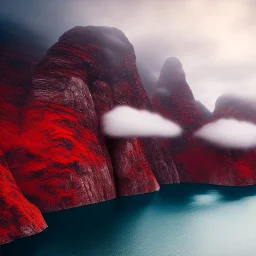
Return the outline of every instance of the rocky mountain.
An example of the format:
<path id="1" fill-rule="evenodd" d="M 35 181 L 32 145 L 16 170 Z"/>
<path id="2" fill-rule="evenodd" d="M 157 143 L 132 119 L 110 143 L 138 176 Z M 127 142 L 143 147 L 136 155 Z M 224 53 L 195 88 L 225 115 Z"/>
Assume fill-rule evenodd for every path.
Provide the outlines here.
<path id="1" fill-rule="evenodd" d="M 32 68 L 34 64 L 40 57 L 42 51 L 38 44 L 34 41 L 35 37 L 31 36 L 30 32 L 16 25 L 0 20 L 0 112 L 0 244 L 7 243 L 21 237 L 25 237 L 35 234 L 44 230 L 47 226 L 42 216 L 40 211 L 37 207 L 27 200 L 14 179 L 11 167 L 13 162 L 9 162 L 8 157 L 13 158 L 12 151 L 16 146 L 19 137 L 22 119 L 23 109 L 31 87 L 31 80 Z"/>
<path id="2" fill-rule="evenodd" d="M 166 117 L 177 122 L 185 131 L 181 138 L 173 140 L 164 141 L 165 145 L 168 149 L 173 158 L 182 182 L 194 182 L 232 186 L 242 186 L 254 184 L 256 179 L 254 172 L 256 167 L 255 156 L 255 150 L 237 150 L 218 147 L 193 136 L 193 133 L 203 125 L 209 122 L 213 122 L 221 118 L 232 118 L 256 123 L 256 108 L 253 100 L 228 95 L 222 96 L 217 100 L 215 109 L 213 113 L 206 109 L 202 103 L 196 102 L 190 89 L 186 82 L 185 75 L 180 61 L 175 58 L 169 58 L 165 63 L 162 69 L 153 99 L 153 103 L 157 111 Z"/>
<path id="3" fill-rule="evenodd" d="M 155 108 L 164 116 L 176 122 L 184 128 L 186 135 L 196 130 L 202 124 L 203 118 L 199 112 L 192 92 L 189 86 L 186 81 L 185 73 L 183 69 L 182 65 L 178 59 L 172 57 L 167 59 L 162 68 L 159 79 L 157 83 L 155 93 L 153 97 L 153 103 Z"/>
<path id="4" fill-rule="evenodd" d="M 162 68 L 151 102 L 144 90 L 136 64 L 136 58 L 133 46 L 120 30 L 110 27 L 76 27 L 64 33 L 42 58 L 34 46 L 22 38 L 23 32 L 18 35 L 10 33 L 11 29 L 0 25 L 0 34 L 3 39 L 0 43 L 0 190 L 0 221 L 3 227 L 0 231 L 0 243 L 6 243 L 20 237 L 31 235 L 45 229 L 46 225 L 39 210 L 43 212 L 55 211 L 104 201 L 118 197 L 152 192 L 159 190 L 161 184 L 167 184 L 183 182 L 197 182 L 224 185 L 233 185 L 238 186 L 255 184 L 255 150 L 233 150 L 216 147 L 193 136 L 194 132 L 205 124 L 223 118 L 235 118 L 256 123 L 256 110 L 254 102 L 232 96 L 223 96 L 218 99 L 213 113 L 207 110 L 204 105 L 195 100 L 186 78 L 182 65 L 177 58 L 168 58 Z M 127 105 L 135 108 L 158 112 L 163 116 L 179 124 L 184 130 L 183 135 L 175 139 L 137 138 L 129 138 L 117 139 L 104 136 L 101 129 L 101 119 L 103 114 L 119 105 Z"/>
<path id="5" fill-rule="evenodd" d="M 225 152 L 226 159 L 228 156 L 230 160 L 230 166 L 227 170 L 228 174 L 229 172 L 230 182 L 226 185 L 237 185 L 242 186 L 251 185 L 256 183 L 256 176 L 255 172 L 256 166 L 256 159 L 255 161 L 256 153 L 256 149 L 238 150 L 240 149 L 231 149 Z M 238 120 L 250 122 L 256 124 L 256 110 L 255 99 L 229 95 L 223 95 L 217 99 L 213 115 L 212 122 L 221 118 L 234 118 Z M 220 184 L 225 183 L 225 179 L 220 180 Z M 217 150 L 221 155 L 222 151 Z"/>
<path id="6" fill-rule="evenodd" d="M 188 143 L 186 148 L 180 156 L 184 164 L 186 170 L 188 170 L 187 175 L 182 178 L 182 181 L 187 182 L 194 182 L 230 186 L 244 186 L 256 184 L 256 176 L 254 171 L 256 167 L 256 163 L 255 159 L 256 153 L 255 149 L 244 150 L 223 148 L 213 145 L 198 138 L 192 137 Z M 237 97 L 229 96 L 222 96 L 218 98 L 212 117 L 208 122 L 214 122 L 221 118 L 234 118 L 240 120 L 247 121 L 255 123 L 256 110 L 253 102 Z"/>
<path id="7" fill-rule="evenodd" d="M 11 173 L 5 160 L 2 152 L 0 150 L 0 217 L 0 244 L 4 244 L 12 241 L 19 238 L 29 236 L 40 232 L 44 230 L 47 226 L 38 208 L 27 200 L 21 192 L 14 179 Z"/>
<path id="8" fill-rule="evenodd" d="M 128 105 L 136 108 L 153 110 L 152 106 L 142 85 L 136 65 L 136 59 L 133 47 L 123 33 L 115 28 L 87 26 L 89 27 L 76 27 L 63 34 L 57 43 L 50 48 L 45 56 L 34 68 L 30 95 L 26 102 L 25 112 L 22 117 L 23 123 L 19 141 L 8 160 L 17 183 L 26 197 L 44 212 L 51 211 L 104 201 L 120 196 L 152 192 L 159 189 L 159 183 L 170 183 L 179 182 L 178 174 L 172 159 L 160 143 L 153 139 L 108 139 L 102 135 L 100 127 L 100 119 L 102 114 L 118 105 Z"/>
<path id="9" fill-rule="evenodd" d="M 175 139 L 161 140 L 165 147 L 174 158 L 174 162 L 177 168 L 181 181 L 186 179 L 189 171 L 185 167 L 183 153 L 189 142 L 190 138 L 194 131 L 195 131 L 205 123 L 205 118 L 198 108 L 192 92 L 186 81 L 185 73 L 181 63 L 178 59 L 171 57 L 166 60 L 161 70 L 160 75 L 152 101 L 155 108 L 161 115 L 179 124 L 183 129 L 183 135 L 180 137 Z"/>

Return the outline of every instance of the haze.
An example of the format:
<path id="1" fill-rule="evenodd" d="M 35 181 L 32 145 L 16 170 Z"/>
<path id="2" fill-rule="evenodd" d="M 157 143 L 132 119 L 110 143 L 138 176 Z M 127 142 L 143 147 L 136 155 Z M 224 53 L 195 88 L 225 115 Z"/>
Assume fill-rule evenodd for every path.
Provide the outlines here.
<path id="1" fill-rule="evenodd" d="M 46 48 L 53 44 L 63 32 L 77 25 L 95 25 L 114 26 L 122 30 L 127 36 L 135 48 L 139 69 L 152 80 L 157 80 L 162 65 L 167 57 L 174 56 L 180 59 L 186 72 L 187 80 L 196 98 L 212 111 L 217 97 L 224 93 L 247 94 L 256 97 L 256 20 L 255 12 L 256 4 L 253 0 L 215 0 L 151 1 L 138 0 L 134 1 L 103 0 L 79 1 L 64 1 L 59 0 L 51 1 L 33 1 L 25 0 L 21 1 L 1 0 L 0 16 L 25 26 L 39 34 Z"/>

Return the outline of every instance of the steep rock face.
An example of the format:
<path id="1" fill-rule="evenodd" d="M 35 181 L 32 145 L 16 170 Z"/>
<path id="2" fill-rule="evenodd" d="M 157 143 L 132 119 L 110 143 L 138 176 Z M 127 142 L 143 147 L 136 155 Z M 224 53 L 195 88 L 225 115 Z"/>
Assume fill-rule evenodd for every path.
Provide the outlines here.
<path id="1" fill-rule="evenodd" d="M 178 123 L 185 130 L 185 134 L 190 133 L 196 130 L 202 123 L 203 118 L 198 111 L 196 106 L 196 102 L 189 86 L 186 81 L 185 74 L 182 66 L 179 60 L 173 57 L 167 59 L 162 68 L 159 79 L 157 83 L 156 90 L 153 98 L 153 102 L 156 109 L 164 116 Z"/>
<path id="2" fill-rule="evenodd" d="M 101 64 L 97 64 L 99 71 L 89 71 L 89 88 L 94 99 L 95 108 L 99 117 L 108 110 L 118 105 L 128 105 L 140 109 L 154 110 L 149 100 L 141 82 L 136 65 L 136 58 L 133 47 L 123 33 L 119 30 L 114 28 L 98 27 L 78 27 L 64 34 L 62 38 L 69 42 L 73 40 L 78 44 L 90 47 L 88 39 L 92 40 L 96 40 L 96 44 L 102 51 L 102 56 Z M 155 176 L 160 183 L 169 183 L 178 182 L 177 172 L 170 156 L 166 154 L 160 144 L 156 143 L 154 139 L 144 140 L 133 139 L 127 140 L 126 139 L 114 140 L 110 139 L 107 144 L 112 154 L 112 159 L 114 171 L 117 178 L 118 190 L 119 195 L 124 195 L 154 191 L 159 189 Z M 133 187 L 133 191 L 122 186 L 121 180 L 130 181 Z M 79 37 L 80 42 L 76 42 L 78 38 L 72 35 L 77 35 L 81 30 L 83 37 Z M 129 161 L 125 163 L 123 159 L 126 156 L 130 156 Z M 130 144 L 134 145 L 132 151 Z M 128 166 L 126 171 L 123 166 Z"/>
<path id="3" fill-rule="evenodd" d="M 188 171 L 184 164 L 185 159 L 183 153 L 189 142 L 191 136 L 195 130 L 202 126 L 206 121 L 204 117 L 200 112 L 196 104 L 193 94 L 186 81 L 185 74 L 181 64 L 179 60 L 173 57 L 166 60 L 161 71 L 159 79 L 157 83 L 156 90 L 152 100 L 154 106 L 157 111 L 165 117 L 179 124 L 183 129 L 183 135 L 176 139 L 166 140 L 162 140 L 163 145 L 167 148 L 173 157 L 179 173 L 181 181 L 186 180 L 189 176 L 190 169 Z"/>
<path id="4" fill-rule="evenodd" d="M 136 194 L 151 192 L 159 189 L 159 186 L 155 177 L 151 169 L 143 151 L 143 147 L 141 141 L 138 139 L 105 139 L 100 132 L 100 134 L 102 143 L 110 153 L 116 179 L 116 184 L 119 195 L 126 196 Z M 92 94 L 97 114 L 100 118 L 105 113 L 110 110 L 124 99 L 123 103 L 131 102 L 132 95 L 129 93 L 131 89 L 126 83 L 127 88 L 122 87 L 118 88 L 123 84 L 117 84 L 110 87 L 106 82 L 98 81 L 93 83 Z M 122 95 L 121 90 L 124 90 L 126 95 L 120 96 Z"/>
<path id="5" fill-rule="evenodd" d="M 140 79 L 136 65 L 136 58 L 133 47 L 122 32 L 113 28 L 100 28 L 90 27 L 91 35 L 95 33 L 94 37 L 101 37 L 100 46 L 103 50 L 104 58 L 101 77 L 90 75 L 91 79 L 89 84 L 90 90 L 93 96 L 96 110 L 106 109 L 102 112 L 98 111 L 99 117 L 108 110 L 118 105 L 128 105 L 136 108 L 143 109 L 153 110 L 152 106 L 147 96 Z M 177 174 L 173 165 L 169 164 L 172 160 L 169 155 L 164 154 L 164 150 L 153 140 L 142 140 L 134 139 L 128 140 L 124 139 L 116 140 L 108 140 L 108 145 L 112 154 L 112 160 L 116 178 L 117 176 L 118 191 L 120 195 L 128 195 L 127 191 L 133 191 L 121 185 L 121 180 L 126 180 L 126 185 L 129 180 L 138 191 L 132 192 L 129 194 L 150 192 L 158 189 L 159 187 L 153 175 L 155 175 L 159 183 L 172 183 L 178 181 Z M 69 41 L 71 33 L 77 33 L 77 29 L 83 28 L 76 28 L 76 30 L 71 31 L 65 36 Z M 130 160 L 124 164 L 123 157 L 131 155 Z M 87 44 L 87 37 L 85 36 L 82 44 Z M 127 166 L 127 170 L 123 170 L 123 166 Z M 152 155 L 157 161 L 153 161 Z M 138 165 L 137 170 L 133 168 Z M 131 144 L 134 144 L 132 151 Z M 108 108 L 105 107 L 107 101 Z M 119 147 L 123 148 L 120 151 Z"/>
<path id="6" fill-rule="evenodd" d="M 84 48 L 76 43 L 70 43 L 62 38 L 49 49 L 46 55 L 36 67 L 33 75 L 31 96 L 28 100 L 20 142 L 20 146 L 12 157 L 22 159 L 18 163 L 14 158 L 12 168 L 16 180 L 23 193 L 43 211 L 53 211 L 107 200 L 116 197 L 116 192 L 112 173 L 108 167 L 107 160 L 104 156 L 98 135 L 98 120 L 88 85 L 88 75 L 89 71 L 101 77 L 102 52 L 97 45 L 87 44 Z M 79 42 L 80 33 L 76 37 Z"/>
<path id="7" fill-rule="evenodd" d="M 193 133 L 200 127 L 208 122 L 214 121 L 220 118 L 234 118 L 252 122 L 256 122 L 256 111 L 255 104 L 246 100 L 239 99 L 233 96 L 224 96 L 219 98 L 216 103 L 216 108 L 209 119 L 209 113 L 202 104 L 196 102 L 190 89 L 186 82 L 184 72 L 179 61 L 174 58 L 169 58 L 163 66 L 153 100 L 154 107 L 163 115 L 180 124 L 185 131 L 181 138 L 174 140 L 164 140 L 164 145 L 170 149 L 170 153 L 173 157 L 179 173 L 181 182 L 196 182 L 221 185 L 234 186 L 239 186 L 255 184 L 256 179 L 255 174 L 256 167 L 255 156 L 255 150 L 233 150 L 217 147 L 200 139 L 193 137 Z"/>
<path id="8" fill-rule="evenodd" d="M 221 118 L 234 118 L 238 120 L 250 122 L 256 124 L 256 108 L 255 99 L 248 99 L 229 95 L 225 95 L 218 98 L 213 114 L 212 120 L 214 121 Z M 232 178 L 229 185 L 247 185 L 256 184 L 256 149 L 241 150 L 235 149 L 237 150 L 231 149 L 225 155 L 229 157 L 232 164 L 229 169 L 229 174 Z"/>
<path id="9" fill-rule="evenodd" d="M 33 76 L 31 94 L 27 101 L 20 139 L 8 160 L 12 163 L 11 168 L 17 182 L 25 196 L 43 211 L 50 211 L 103 201 L 113 198 L 119 195 L 127 195 L 157 191 L 159 187 L 156 177 L 167 183 L 178 182 L 177 173 L 169 155 L 164 153 L 164 149 L 153 140 L 125 139 L 115 140 L 105 139 L 100 132 L 99 121 L 101 115 L 115 106 L 122 104 L 127 104 L 135 107 L 153 109 L 142 86 L 135 63 L 135 54 L 132 46 L 122 32 L 114 28 L 98 27 L 88 27 L 75 27 L 61 36 L 58 42 L 49 49 L 46 55 L 35 68 Z M 152 161 L 152 154 L 156 154 L 157 163 Z"/>
<path id="10" fill-rule="evenodd" d="M 29 236 L 40 232 L 44 230 L 47 226 L 38 208 L 29 202 L 27 200 L 22 194 L 9 170 L 7 165 L 4 159 L 2 152 L 0 150 L 0 244 L 7 243 L 19 238 Z"/>
<path id="11" fill-rule="evenodd" d="M 15 146 L 19 137 L 19 133 L 22 119 L 21 117 L 25 100 L 30 90 L 31 84 L 31 69 L 34 63 L 39 57 L 34 51 L 37 46 L 33 41 L 29 31 L 27 31 L 13 24 L 0 20 L 0 109 L 0 244 L 7 243 L 19 238 L 32 235 L 43 231 L 47 226 L 38 208 L 27 200 L 22 193 L 16 183 L 11 173 L 10 164 L 7 160 Z M 26 41 L 27 37 L 32 41 Z"/>
<path id="12" fill-rule="evenodd" d="M 184 159 L 186 167 L 191 169 L 190 176 L 186 181 L 193 182 L 198 182 L 230 186 L 243 186 L 256 184 L 256 159 L 255 161 L 256 154 L 256 150 L 253 149 L 249 150 L 227 149 L 215 146 L 194 137 L 190 142 L 188 147 L 184 153 Z M 255 103 L 246 100 L 231 96 L 221 96 L 216 102 L 216 104 L 211 121 L 215 121 L 221 118 L 233 118 L 256 123 L 256 112 Z"/>

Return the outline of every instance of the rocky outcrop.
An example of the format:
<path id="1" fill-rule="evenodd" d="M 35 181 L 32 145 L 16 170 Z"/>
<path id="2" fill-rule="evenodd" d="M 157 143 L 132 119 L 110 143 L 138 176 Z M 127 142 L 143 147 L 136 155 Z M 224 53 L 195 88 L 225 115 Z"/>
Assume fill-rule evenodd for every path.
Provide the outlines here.
<path id="1" fill-rule="evenodd" d="M 256 123 L 256 107 L 252 100 L 241 99 L 233 96 L 222 96 L 217 100 L 215 109 L 212 115 L 200 102 L 196 102 L 190 89 L 186 82 L 185 75 L 180 62 L 174 58 L 170 58 L 164 63 L 153 100 L 154 106 L 160 113 L 168 118 L 177 122 L 185 131 L 183 135 L 180 139 L 165 141 L 165 146 L 170 149 L 170 153 L 173 157 L 179 173 L 180 179 L 183 182 L 204 183 L 231 186 L 242 186 L 256 184 L 256 178 L 254 170 L 256 169 L 255 150 L 237 150 L 218 147 L 193 136 L 193 133 L 204 124 L 215 121 L 221 118 L 233 118 Z"/>
<path id="2" fill-rule="evenodd" d="M 26 199 L 17 185 L 11 172 L 11 168 L 12 163 L 8 161 L 8 157 L 12 157 L 12 151 L 16 146 L 19 136 L 22 120 L 21 118 L 25 101 L 31 86 L 31 73 L 33 64 L 39 57 L 40 51 L 37 44 L 33 41 L 33 37 L 30 36 L 30 32 L 6 21 L 0 20 L 0 112 L 0 244 L 7 243 L 16 239 L 32 235 L 44 230 L 47 226 L 38 208 Z"/>
<path id="3" fill-rule="evenodd" d="M 45 56 L 34 69 L 30 96 L 27 100 L 22 129 L 19 142 L 9 158 L 14 176 L 24 195 L 44 212 L 63 209 L 108 200 L 120 196 L 151 192 L 159 189 L 159 183 L 168 183 L 179 182 L 179 178 L 174 164 L 171 157 L 157 141 L 152 139 L 107 139 L 103 136 L 99 125 L 102 114 L 116 106 L 125 104 L 136 108 L 153 110 L 152 106 L 142 85 L 136 66 L 136 59 L 133 47 L 123 33 L 119 30 L 114 28 L 88 26 L 90 27 L 76 27 L 65 33 L 60 37 L 59 41 L 50 48 Z"/>
<path id="4" fill-rule="evenodd" d="M 183 135 L 179 138 L 168 140 L 162 140 L 163 144 L 173 157 L 180 177 L 180 181 L 184 181 L 189 175 L 189 171 L 185 166 L 183 153 L 189 142 L 190 138 L 195 130 L 196 130 L 204 124 L 206 120 L 197 107 L 195 99 L 189 86 L 186 81 L 185 73 L 183 69 L 182 65 L 178 59 L 172 57 L 167 59 L 162 68 L 159 79 L 157 83 L 156 90 L 152 100 L 154 106 L 157 111 L 158 112 L 165 117 L 179 124 L 183 129 Z"/>
<path id="5" fill-rule="evenodd" d="M 15 171 L 15 178 L 24 195 L 37 205 L 43 212 L 58 210 L 108 200 L 116 197 L 116 192 L 113 175 L 108 167 L 107 160 L 104 156 L 102 147 L 99 142 L 98 131 L 98 120 L 91 95 L 88 87 L 89 81 L 89 73 L 100 77 L 103 73 L 101 64 L 104 60 L 102 49 L 91 40 L 89 32 L 87 37 L 88 43 L 84 45 L 78 43 L 83 33 L 79 27 L 77 32 L 70 37 L 66 38 L 66 34 L 54 45 L 48 51 L 46 55 L 35 68 L 32 80 L 32 89 L 30 98 L 28 99 L 26 112 L 23 118 L 24 123 L 19 146 L 13 156 L 22 160 L 11 168 Z M 70 40 L 75 37 L 76 42 Z"/>
<path id="6" fill-rule="evenodd" d="M 22 194 L 8 168 L 8 166 L 1 151 L 0 152 L 0 244 L 7 243 L 19 238 L 29 236 L 40 232 L 44 230 L 47 226 L 38 208 L 29 202 Z"/>
<path id="7" fill-rule="evenodd" d="M 44 212 L 53 211 L 109 200 L 118 196 L 126 196 L 157 191 L 161 184 L 184 182 L 195 182 L 239 186 L 255 184 L 256 150 L 233 150 L 219 148 L 192 136 L 194 132 L 204 124 L 223 118 L 235 118 L 256 123 L 256 110 L 254 102 L 231 96 L 220 97 L 217 101 L 213 115 L 200 102 L 196 102 L 187 82 L 181 63 L 175 58 L 169 58 L 163 66 L 151 104 L 143 87 L 136 65 L 136 59 L 133 47 L 121 31 L 112 27 L 88 27 L 75 27 L 61 36 L 57 43 L 50 48 L 44 58 L 35 65 L 39 58 L 31 49 L 34 48 L 3 32 L 5 36 L 0 43 L 0 200 L 0 243 L 6 243 L 20 237 L 32 235 L 45 229 L 46 225 L 39 210 Z M 146 139 L 132 138 L 116 139 L 105 137 L 101 131 L 100 120 L 103 114 L 119 105 L 128 105 L 134 108 L 160 112 L 163 116 L 178 123 L 184 131 L 181 137 L 174 139 Z"/>
<path id="8" fill-rule="evenodd" d="M 189 174 L 184 181 L 191 182 L 197 182 L 211 184 L 230 186 L 244 186 L 256 184 L 256 176 L 255 172 L 256 166 L 256 160 L 255 162 L 256 152 L 254 149 L 246 150 L 231 149 L 218 147 L 197 138 L 192 138 L 188 146 L 183 154 L 183 160 L 185 163 L 186 168 L 190 170 Z M 256 111 L 254 103 L 237 97 L 229 96 L 220 96 L 217 101 L 210 123 L 221 118 L 234 118 L 240 120 L 256 123 Z"/>
<path id="9" fill-rule="evenodd" d="M 176 122 L 184 128 L 186 134 L 191 133 L 201 126 L 203 118 L 200 114 L 197 109 L 196 102 L 189 86 L 186 81 L 185 74 L 182 65 L 178 59 L 172 57 L 167 59 L 162 68 L 159 79 L 157 83 L 156 90 L 153 99 L 153 103 L 156 109 L 164 116 Z"/>
<path id="10" fill-rule="evenodd" d="M 238 150 L 240 149 L 231 149 L 224 153 L 226 154 L 221 156 L 223 157 L 229 158 L 230 166 L 225 170 L 229 174 L 230 180 L 229 182 L 225 182 L 225 179 L 223 179 L 219 182 L 226 183 L 226 185 L 244 186 L 249 185 L 256 184 L 256 172 L 255 174 L 256 166 L 256 149 Z M 256 108 L 255 99 L 245 98 L 234 96 L 229 95 L 225 95 L 218 98 L 213 115 L 212 122 L 221 118 L 234 118 L 238 120 L 250 122 L 256 124 Z M 221 154 L 222 152 L 219 148 L 218 152 Z"/>

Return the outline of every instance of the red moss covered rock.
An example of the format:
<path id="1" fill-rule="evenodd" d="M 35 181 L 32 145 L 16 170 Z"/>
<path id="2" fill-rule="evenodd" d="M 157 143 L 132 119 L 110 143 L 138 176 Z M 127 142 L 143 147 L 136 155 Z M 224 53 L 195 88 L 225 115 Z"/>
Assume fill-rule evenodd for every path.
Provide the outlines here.
<path id="1" fill-rule="evenodd" d="M 161 140 L 163 145 L 169 152 L 173 158 L 179 174 L 181 181 L 184 181 L 189 175 L 189 171 L 184 165 L 186 160 L 184 158 L 183 153 L 189 142 L 190 138 L 194 131 L 198 129 L 206 121 L 204 117 L 197 107 L 195 99 L 189 86 L 186 81 L 185 74 L 181 64 L 179 60 L 173 57 L 166 60 L 161 71 L 159 79 L 157 83 L 156 90 L 152 100 L 154 106 L 157 111 L 158 112 L 165 117 L 179 124 L 183 129 L 183 135 L 175 139 Z"/>
<path id="2" fill-rule="evenodd" d="M 38 45 L 34 42 L 30 32 L 18 27 L 15 25 L 11 25 L 0 20 L 0 99 L 0 147 L 4 154 L 8 152 L 15 144 L 18 138 L 19 129 L 21 122 L 21 115 L 24 103 L 29 93 L 31 85 L 31 74 L 33 63 L 39 59 L 40 51 Z"/>
<path id="3" fill-rule="evenodd" d="M 166 183 L 178 182 L 177 172 L 170 156 L 153 140 L 126 139 L 114 140 L 106 140 L 101 133 L 100 124 L 101 115 L 117 105 L 124 104 L 139 108 L 153 109 L 148 99 L 139 77 L 135 62 L 135 54 L 132 46 L 122 32 L 114 28 L 98 27 L 76 27 L 60 37 L 59 41 L 50 48 L 44 58 L 38 64 L 33 73 L 31 94 L 27 100 L 20 139 L 18 144 L 9 159 L 13 173 L 18 184 L 25 196 L 43 211 L 51 211 L 108 200 L 119 195 L 127 195 L 157 191 L 159 187 L 157 179 Z M 158 162 L 153 162 L 151 156 L 155 154 Z"/>
<path id="4" fill-rule="evenodd" d="M 256 184 L 256 149 L 251 149 L 245 150 L 222 148 L 216 146 L 197 138 L 192 138 L 183 155 L 182 154 L 186 169 L 190 170 L 184 181 L 189 182 L 196 182 L 229 186 L 244 186 Z M 249 102 L 249 101 L 230 96 L 222 96 L 217 100 L 211 123 L 221 118 L 234 118 L 240 120 L 256 123 L 256 109 L 254 103 Z"/>
<path id="5" fill-rule="evenodd" d="M 0 244 L 8 243 L 16 239 L 32 235 L 40 232 L 44 230 L 47 226 L 39 210 L 36 206 L 32 204 L 24 197 L 11 174 L 5 161 L 2 153 L 0 150 Z"/>
<path id="6" fill-rule="evenodd" d="M 11 172 L 9 161 L 7 161 L 19 138 L 19 133 L 21 125 L 23 108 L 26 98 L 29 93 L 31 85 L 31 69 L 34 63 L 40 56 L 34 52 L 36 46 L 30 36 L 30 41 L 26 41 L 25 38 L 30 35 L 29 31 L 24 30 L 14 25 L 4 22 L 0 19 L 0 110 L 0 244 L 7 243 L 19 238 L 32 235 L 43 231 L 47 226 L 38 208 L 27 200 L 17 185 L 15 180 Z"/>

